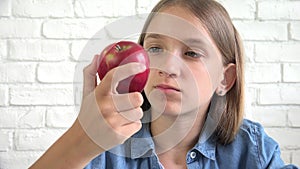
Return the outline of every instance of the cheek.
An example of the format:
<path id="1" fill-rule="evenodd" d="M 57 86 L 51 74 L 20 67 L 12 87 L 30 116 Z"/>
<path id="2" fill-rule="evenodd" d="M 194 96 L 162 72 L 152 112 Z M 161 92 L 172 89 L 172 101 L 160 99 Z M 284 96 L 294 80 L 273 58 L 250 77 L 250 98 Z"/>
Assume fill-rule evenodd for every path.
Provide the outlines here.
<path id="1" fill-rule="evenodd" d="M 215 91 L 216 89 L 219 85 L 222 79 L 223 68 L 221 60 L 220 61 L 219 57 L 211 57 L 211 58 L 206 60 L 202 60 L 201 65 L 199 68 L 198 72 L 197 70 L 195 77 L 196 76 L 201 78 L 197 78 L 197 83 L 201 90 L 202 91 L 207 94 L 212 95 Z M 214 55 L 217 56 L 219 55 Z"/>
<path id="2" fill-rule="evenodd" d="M 148 97 L 151 90 L 153 86 L 154 78 L 154 70 L 151 69 L 149 74 L 147 82 L 145 86 L 144 91 L 147 97 Z"/>
<path id="3" fill-rule="evenodd" d="M 191 71 L 188 78 L 186 79 L 185 83 L 187 86 L 185 87 L 189 96 L 189 98 L 191 98 L 194 100 L 198 100 L 199 102 L 195 103 L 201 105 L 207 103 L 211 98 L 216 88 L 216 84 L 217 84 L 214 76 L 216 76 L 215 73 L 211 72 L 205 64 L 201 63 L 202 64 L 192 65 L 190 68 Z"/>
<path id="4" fill-rule="evenodd" d="M 206 69 L 197 67 L 199 68 L 193 70 L 187 79 L 185 79 L 185 84 L 186 92 L 187 92 L 189 96 L 193 96 L 195 100 L 201 100 L 201 102 L 205 102 L 209 96 L 210 96 L 213 91 L 211 80 L 211 78 L 209 74 Z"/>
<path id="5" fill-rule="evenodd" d="M 195 76 L 197 76 L 198 77 L 196 81 L 199 94 L 201 99 L 207 100 L 207 98 L 211 98 L 210 97 L 214 91 L 215 88 L 213 86 L 212 78 L 208 71 L 206 69 L 202 69 L 198 71 Z"/>

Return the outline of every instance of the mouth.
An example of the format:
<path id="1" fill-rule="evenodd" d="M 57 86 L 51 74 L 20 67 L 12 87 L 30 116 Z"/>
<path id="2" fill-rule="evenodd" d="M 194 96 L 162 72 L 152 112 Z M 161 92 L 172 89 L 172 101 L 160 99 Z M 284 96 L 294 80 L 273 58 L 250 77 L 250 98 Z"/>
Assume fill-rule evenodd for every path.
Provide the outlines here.
<path id="1" fill-rule="evenodd" d="M 173 86 L 165 84 L 158 84 L 160 85 L 155 85 L 154 88 L 157 89 L 164 91 L 171 91 L 180 92 L 180 89 L 177 88 Z"/>

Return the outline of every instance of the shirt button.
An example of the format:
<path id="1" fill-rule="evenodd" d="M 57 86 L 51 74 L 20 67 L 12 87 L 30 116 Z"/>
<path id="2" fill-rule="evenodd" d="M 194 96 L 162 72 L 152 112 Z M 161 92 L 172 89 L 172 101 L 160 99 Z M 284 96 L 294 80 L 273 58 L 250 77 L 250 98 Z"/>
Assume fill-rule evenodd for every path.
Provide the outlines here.
<path id="1" fill-rule="evenodd" d="M 193 160 L 196 156 L 196 152 L 193 151 L 190 153 L 190 156 Z"/>

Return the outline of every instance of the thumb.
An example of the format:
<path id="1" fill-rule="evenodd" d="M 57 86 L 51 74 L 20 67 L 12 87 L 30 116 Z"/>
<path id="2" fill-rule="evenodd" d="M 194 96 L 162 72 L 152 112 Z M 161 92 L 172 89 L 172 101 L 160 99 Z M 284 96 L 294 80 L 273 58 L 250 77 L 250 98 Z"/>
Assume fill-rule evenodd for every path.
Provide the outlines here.
<path id="1" fill-rule="evenodd" d="M 83 97 L 87 96 L 88 94 L 94 90 L 97 84 L 97 79 L 96 75 L 97 71 L 97 61 L 99 57 L 99 55 L 95 55 L 91 63 L 84 68 L 83 71 L 84 80 L 83 85 Z"/>
<path id="2" fill-rule="evenodd" d="M 130 63 L 128 63 L 114 68 L 109 71 L 108 72 L 104 77 L 101 82 L 101 86 L 102 90 L 99 92 L 103 94 L 112 93 L 117 93 L 116 89 L 120 81 L 121 81 L 129 77 L 143 72 L 147 69 L 145 65 L 140 63 L 134 62 Z"/>

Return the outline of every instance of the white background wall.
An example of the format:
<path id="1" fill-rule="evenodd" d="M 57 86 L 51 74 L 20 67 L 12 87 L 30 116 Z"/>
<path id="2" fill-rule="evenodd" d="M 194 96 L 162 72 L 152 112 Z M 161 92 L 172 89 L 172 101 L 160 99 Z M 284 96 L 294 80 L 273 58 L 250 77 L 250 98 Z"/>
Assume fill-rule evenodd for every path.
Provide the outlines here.
<path id="1" fill-rule="evenodd" d="M 42 154 L 73 122 L 77 113 L 74 109 L 73 79 L 75 65 L 80 61 L 79 54 L 85 43 L 90 37 L 105 25 L 123 16 L 148 12 L 158 0 L 6 0 L 0 0 L 0 169 L 15 169 L 26 168 Z M 247 117 L 262 123 L 269 134 L 279 142 L 285 162 L 300 165 L 300 13 L 300 0 L 219 0 L 226 7 L 234 21 L 235 25 L 242 35 L 245 45 L 247 57 L 246 69 L 247 95 Z"/>

